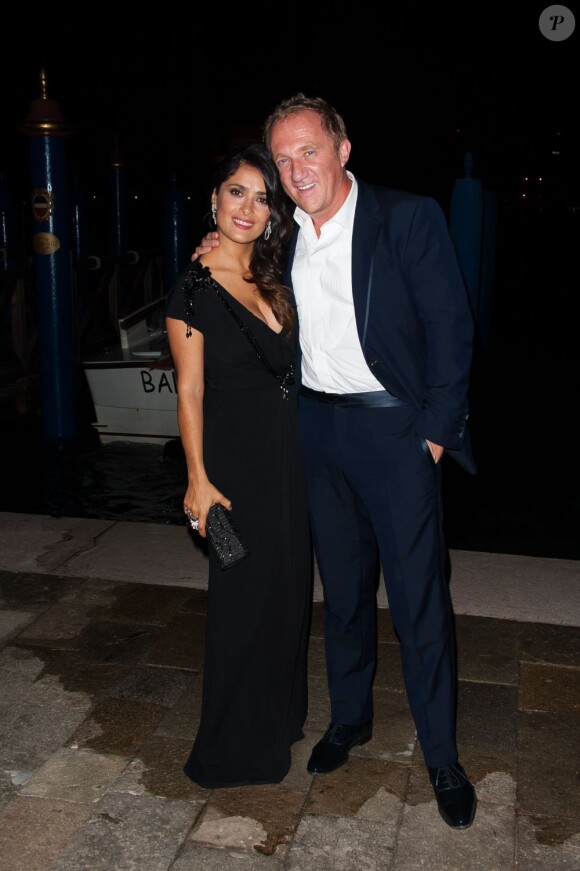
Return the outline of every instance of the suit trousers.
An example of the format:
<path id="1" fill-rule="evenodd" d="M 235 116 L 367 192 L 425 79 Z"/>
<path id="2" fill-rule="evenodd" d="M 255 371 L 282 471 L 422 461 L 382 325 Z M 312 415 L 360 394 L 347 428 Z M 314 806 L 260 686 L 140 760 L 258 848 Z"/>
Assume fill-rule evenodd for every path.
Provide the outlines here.
<path id="1" fill-rule="evenodd" d="M 377 655 L 377 587 L 382 567 L 391 619 L 399 640 L 403 675 L 409 704 L 426 764 L 434 768 L 456 763 L 456 699 L 457 679 L 454 617 L 449 589 L 447 553 L 443 533 L 440 464 L 435 464 L 425 441 L 415 432 L 416 409 L 407 403 L 392 407 L 362 407 L 339 403 L 325 403 L 304 395 L 299 396 L 299 417 L 305 462 L 313 542 L 324 593 L 326 662 L 332 722 L 358 726 L 373 717 L 373 687 Z"/>

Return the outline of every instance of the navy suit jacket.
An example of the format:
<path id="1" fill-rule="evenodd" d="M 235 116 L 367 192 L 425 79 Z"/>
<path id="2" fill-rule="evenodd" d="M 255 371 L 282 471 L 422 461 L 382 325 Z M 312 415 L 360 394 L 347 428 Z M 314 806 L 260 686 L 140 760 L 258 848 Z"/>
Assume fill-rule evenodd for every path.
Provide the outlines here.
<path id="1" fill-rule="evenodd" d="M 358 190 L 352 241 L 352 283 L 357 329 L 365 359 L 373 374 L 389 393 L 414 405 L 417 409 L 416 430 L 418 435 L 442 446 L 471 474 L 477 471 L 470 446 L 467 427 L 469 382 L 473 347 L 474 324 L 455 250 L 442 209 L 433 198 L 371 185 L 357 178 Z M 284 275 L 284 283 L 291 287 L 291 271 L 298 232 L 296 226 Z"/>

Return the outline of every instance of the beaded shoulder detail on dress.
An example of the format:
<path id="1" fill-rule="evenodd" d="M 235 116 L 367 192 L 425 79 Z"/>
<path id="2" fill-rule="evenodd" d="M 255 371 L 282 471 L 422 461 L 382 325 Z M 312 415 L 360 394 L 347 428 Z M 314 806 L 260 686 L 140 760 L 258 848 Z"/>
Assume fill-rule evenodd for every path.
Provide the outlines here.
<path id="1" fill-rule="evenodd" d="M 186 326 L 186 337 L 191 336 L 192 328 L 192 324 L 195 314 L 195 309 L 196 293 L 201 290 L 209 288 L 218 289 L 217 283 L 211 275 L 210 269 L 197 260 L 191 263 L 187 269 L 183 280 L 184 294 L 184 311 Z"/>

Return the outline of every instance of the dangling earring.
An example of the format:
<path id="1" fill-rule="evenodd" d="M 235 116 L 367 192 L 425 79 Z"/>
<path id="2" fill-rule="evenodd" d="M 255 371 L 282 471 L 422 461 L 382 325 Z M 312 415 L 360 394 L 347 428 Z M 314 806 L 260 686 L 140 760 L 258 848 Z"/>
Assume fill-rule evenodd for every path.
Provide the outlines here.
<path id="1" fill-rule="evenodd" d="M 216 215 L 217 217 L 217 211 L 216 206 L 213 202 L 211 207 L 212 219 L 214 223 L 214 224 L 217 228 L 217 220 Z"/>
<path id="2" fill-rule="evenodd" d="M 272 227 L 271 220 L 268 220 L 265 230 L 264 234 L 264 238 L 266 241 L 270 238 L 272 230 Z"/>

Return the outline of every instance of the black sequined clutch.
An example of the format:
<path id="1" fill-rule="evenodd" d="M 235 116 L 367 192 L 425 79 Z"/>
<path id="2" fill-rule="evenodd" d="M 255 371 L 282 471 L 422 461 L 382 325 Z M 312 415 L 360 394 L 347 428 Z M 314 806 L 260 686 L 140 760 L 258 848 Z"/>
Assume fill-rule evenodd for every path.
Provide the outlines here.
<path id="1" fill-rule="evenodd" d="M 209 545 L 214 553 L 222 570 L 229 568 L 249 556 L 249 550 L 232 518 L 231 513 L 220 504 L 216 502 L 209 511 L 206 520 L 206 532 Z"/>

